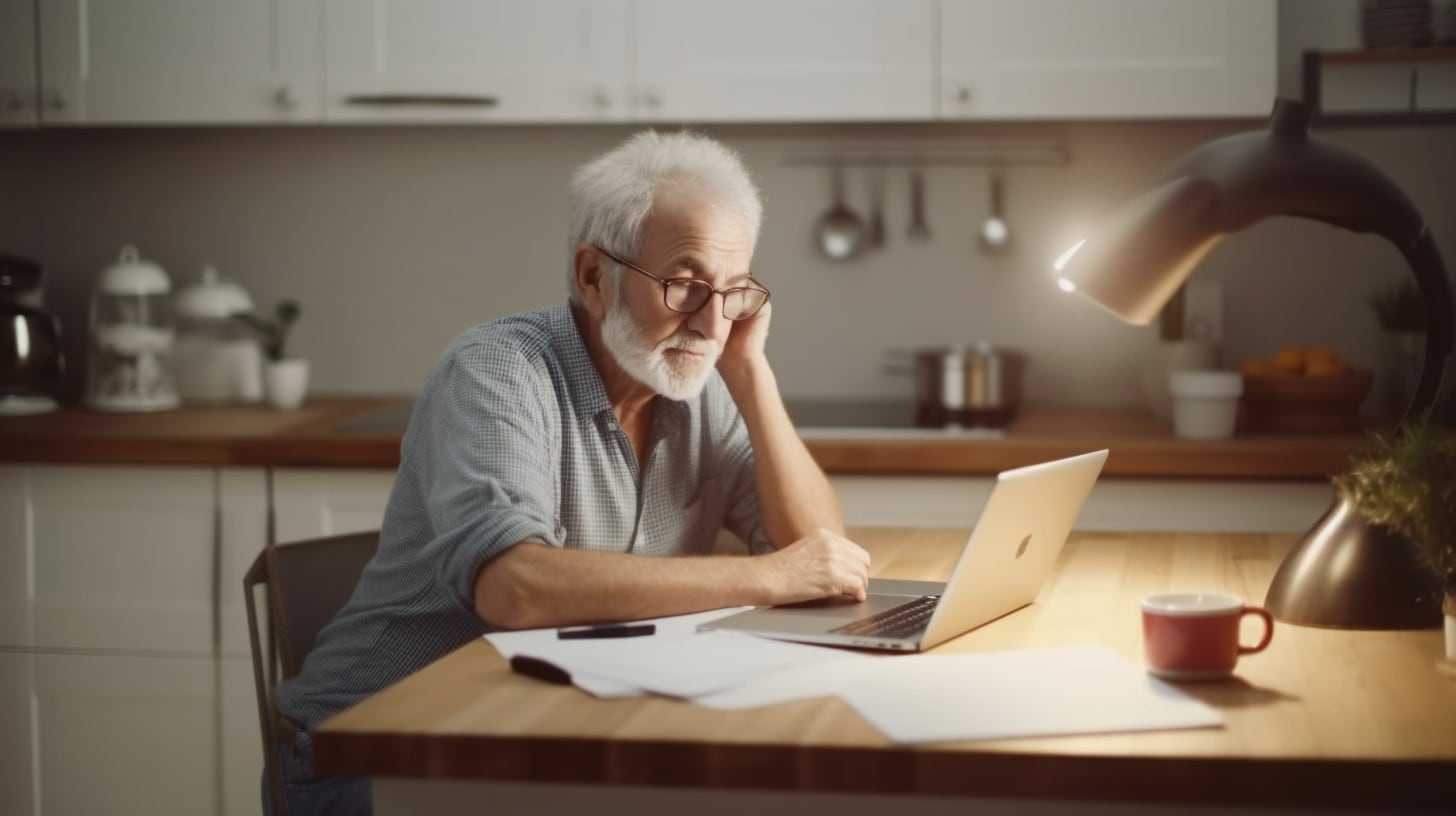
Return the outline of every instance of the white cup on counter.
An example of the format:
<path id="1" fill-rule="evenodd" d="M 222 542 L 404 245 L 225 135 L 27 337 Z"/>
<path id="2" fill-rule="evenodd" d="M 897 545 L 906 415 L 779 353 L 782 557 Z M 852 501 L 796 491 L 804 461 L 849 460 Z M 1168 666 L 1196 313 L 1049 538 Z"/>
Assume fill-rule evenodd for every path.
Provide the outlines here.
<path id="1" fill-rule="evenodd" d="M 1232 437 L 1235 429 L 1239 402 L 1243 386 L 1241 373 L 1211 369 L 1189 369 L 1170 372 L 1169 377 L 1169 389 L 1172 399 L 1174 432 L 1177 437 L 1192 439 L 1216 439 Z"/>

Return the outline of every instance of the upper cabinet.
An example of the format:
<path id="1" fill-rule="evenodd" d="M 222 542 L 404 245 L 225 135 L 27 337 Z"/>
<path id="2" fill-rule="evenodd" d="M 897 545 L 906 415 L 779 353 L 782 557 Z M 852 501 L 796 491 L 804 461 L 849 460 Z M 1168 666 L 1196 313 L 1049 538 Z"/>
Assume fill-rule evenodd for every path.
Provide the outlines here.
<path id="1" fill-rule="evenodd" d="M 1267 115 L 1276 94 L 1276 0 L 941 0 L 940 39 L 941 67 L 940 111 L 946 119 L 1032 119 L 1226 117 Z"/>
<path id="2" fill-rule="evenodd" d="M 0 125 L 322 123 L 874 122 L 949 119 L 1103 119 L 1264 116 L 1276 92 L 1276 0 L 737 0 L 246 0 L 0 0 Z"/>
<path id="3" fill-rule="evenodd" d="M 335 121 L 563 122 L 624 121 L 629 116 L 628 70 L 632 58 L 628 46 L 629 0 L 378 0 L 326 0 L 326 118 Z"/>
<path id="4" fill-rule="evenodd" d="M 41 119 L 46 123 L 226 123 L 316 121 L 319 117 L 317 50 L 320 15 L 316 0 L 125 0 L 40 0 Z"/>
<path id="5" fill-rule="evenodd" d="M 38 124 L 37 102 L 38 80 L 36 70 L 35 27 L 35 8 L 33 0 L 0 0 L 0 126 L 16 126 Z"/>
<path id="6" fill-rule="evenodd" d="M 936 115 L 933 95 L 935 3 L 931 0 L 770 0 L 637 0 L 633 50 L 636 56 L 637 118 L 652 121 L 791 121 L 931 119 Z"/>

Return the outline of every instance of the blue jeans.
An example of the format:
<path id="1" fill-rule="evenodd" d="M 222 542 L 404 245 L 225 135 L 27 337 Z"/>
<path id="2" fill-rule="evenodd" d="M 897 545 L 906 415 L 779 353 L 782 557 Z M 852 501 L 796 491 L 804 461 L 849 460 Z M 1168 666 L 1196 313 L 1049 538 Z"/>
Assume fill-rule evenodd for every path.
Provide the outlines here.
<path id="1" fill-rule="evenodd" d="M 292 745 L 278 747 L 279 761 L 290 816 L 369 816 L 372 812 L 372 791 L 370 779 L 363 777 L 314 777 L 311 765 L 311 739 L 305 731 L 298 731 Z M 272 797 L 266 765 L 262 773 L 261 790 L 264 816 L 283 816 L 272 812 Z"/>

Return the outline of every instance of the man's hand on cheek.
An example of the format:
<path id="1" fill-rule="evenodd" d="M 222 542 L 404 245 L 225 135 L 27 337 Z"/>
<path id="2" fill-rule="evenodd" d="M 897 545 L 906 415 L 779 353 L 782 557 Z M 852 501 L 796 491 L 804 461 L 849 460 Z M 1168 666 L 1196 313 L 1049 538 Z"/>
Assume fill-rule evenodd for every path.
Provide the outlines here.
<path id="1" fill-rule="evenodd" d="M 721 369 L 751 364 L 763 358 L 766 339 L 768 335 L 772 309 L 772 303 L 767 303 L 753 318 L 733 323 L 718 364 Z"/>

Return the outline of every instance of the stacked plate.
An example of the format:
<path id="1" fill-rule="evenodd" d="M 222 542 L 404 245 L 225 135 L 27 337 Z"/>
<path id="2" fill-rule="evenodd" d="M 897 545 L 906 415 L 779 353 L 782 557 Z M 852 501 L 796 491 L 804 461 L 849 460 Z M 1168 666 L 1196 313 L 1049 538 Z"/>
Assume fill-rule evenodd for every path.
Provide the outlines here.
<path id="1" fill-rule="evenodd" d="M 1432 8 L 1430 0 L 1366 0 L 1362 5 L 1362 35 L 1365 48 L 1395 48 L 1430 45 L 1432 38 Z"/>

